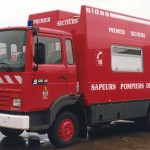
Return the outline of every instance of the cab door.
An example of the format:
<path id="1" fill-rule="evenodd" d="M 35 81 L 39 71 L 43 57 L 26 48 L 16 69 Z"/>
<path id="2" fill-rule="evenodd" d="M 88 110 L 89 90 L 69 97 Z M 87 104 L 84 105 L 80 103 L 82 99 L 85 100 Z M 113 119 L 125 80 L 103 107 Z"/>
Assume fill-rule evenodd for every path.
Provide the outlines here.
<path id="1" fill-rule="evenodd" d="M 39 106 L 41 109 L 45 109 L 45 108 L 50 106 L 56 99 L 62 96 L 67 94 L 67 68 L 65 60 L 63 41 L 62 36 L 54 36 L 46 34 L 40 34 L 38 37 L 38 43 L 43 43 L 45 46 L 46 53 L 45 60 L 45 64 L 39 66 L 37 71 L 33 72 L 32 81 L 33 79 L 32 86 L 32 91 L 37 93 L 34 96 L 33 94 L 33 98 L 35 102 L 33 107 L 39 109 Z M 36 43 L 36 38 L 35 36 L 35 42 L 33 43 Z"/>

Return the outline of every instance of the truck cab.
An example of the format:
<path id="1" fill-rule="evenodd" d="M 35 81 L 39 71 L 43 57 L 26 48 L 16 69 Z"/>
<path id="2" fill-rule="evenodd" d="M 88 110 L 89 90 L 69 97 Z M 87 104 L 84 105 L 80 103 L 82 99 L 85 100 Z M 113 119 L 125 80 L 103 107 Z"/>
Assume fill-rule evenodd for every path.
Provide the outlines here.
<path id="1" fill-rule="evenodd" d="M 78 124 L 74 126 L 74 122 L 70 119 L 70 115 L 77 123 L 78 121 L 73 113 L 70 114 L 70 110 L 75 103 L 76 105 L 79 97 L 78 90 L 78 86 L 76 68 L 76 63 L 73 50 L 72 37 L 70 33 L 62 31 L 49 29 L 28 27 L 16 27 L 14 28 L 6 28 L 0 30 L 0 130 L 4 135 L 9 136 L 17 136 L 21 134 L 24 130 L 33 132 L 32 131 L 40 133 L 48 133 L 56 120 L 58 113 L 64 111 L 63 116 L 68 116 L 67 118 L 63 119 L 62 123 L 55 123 L 63 128 L 61 132 L 65 131 L 64 126 L 67 126 L 69 131 L 65 134 L 59 133 L 60 141 L 68 140 L 66 141 L 72 141 L 72 137 L 77 136 L 78 130 L 76 132 L 74 128 L 78 128 Z M 52 136 L 52 130 L 49 135 L 49 137 L 54 144 L 54 136 Z M 71 111 L 77 111 L 74 107 Z M 69 110 L 69 114 L 67 113 Z M 76 133 L 74 136 L 74 132 Z M 59 146 L 63 144 L 59 144 Z"/>

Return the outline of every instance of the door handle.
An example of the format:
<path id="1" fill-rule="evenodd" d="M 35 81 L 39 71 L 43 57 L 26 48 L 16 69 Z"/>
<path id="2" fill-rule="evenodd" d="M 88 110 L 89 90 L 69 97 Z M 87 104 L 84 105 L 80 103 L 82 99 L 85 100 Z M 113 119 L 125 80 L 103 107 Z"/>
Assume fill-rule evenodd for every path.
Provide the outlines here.
<path id="1" fill-rule="evenodd" d="M 67 76 L 61 76 L 57 78 L 60 80 L 67 80 Z"/>

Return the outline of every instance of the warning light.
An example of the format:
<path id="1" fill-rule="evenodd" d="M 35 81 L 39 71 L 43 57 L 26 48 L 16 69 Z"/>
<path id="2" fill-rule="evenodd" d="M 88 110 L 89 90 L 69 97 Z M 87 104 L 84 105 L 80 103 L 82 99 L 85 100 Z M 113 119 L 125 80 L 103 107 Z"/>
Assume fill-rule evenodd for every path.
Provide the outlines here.
<path id="1" fill-rule="evenodd" d="M 33 21 L 32 20 L 28 20 L 27 26 L 29 27 L 33 27 Z"/>

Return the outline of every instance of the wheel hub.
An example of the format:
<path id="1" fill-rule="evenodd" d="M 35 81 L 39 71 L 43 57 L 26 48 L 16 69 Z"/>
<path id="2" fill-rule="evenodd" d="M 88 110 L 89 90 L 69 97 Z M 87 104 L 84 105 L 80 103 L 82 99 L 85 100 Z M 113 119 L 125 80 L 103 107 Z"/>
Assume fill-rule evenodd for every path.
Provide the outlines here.
<path id="1" fill-rule="evenodd" d="M 59 134 L 60 138 L 64 141 L 66 141 L 70 140 L 73 136 L 74 132 L 74 127 L 75 129 L 74 124 L 72 120 L 67 118 L 67 119 L 62 120 L 59 127 Z"/>

